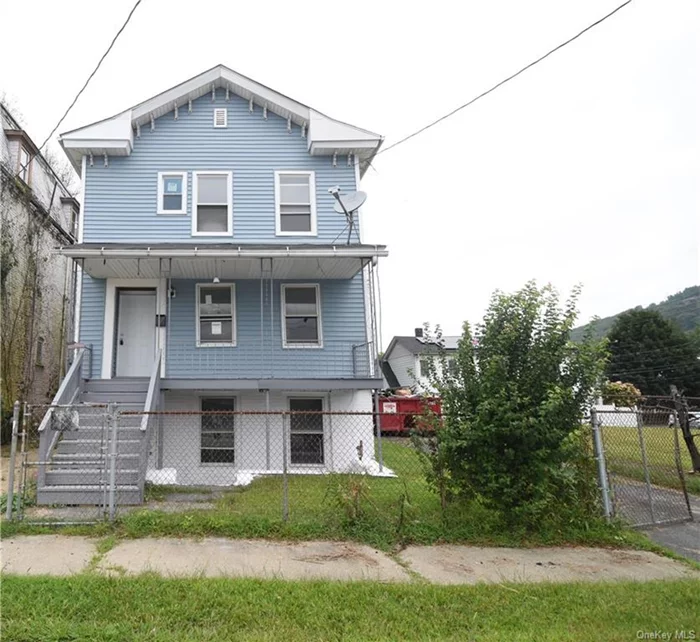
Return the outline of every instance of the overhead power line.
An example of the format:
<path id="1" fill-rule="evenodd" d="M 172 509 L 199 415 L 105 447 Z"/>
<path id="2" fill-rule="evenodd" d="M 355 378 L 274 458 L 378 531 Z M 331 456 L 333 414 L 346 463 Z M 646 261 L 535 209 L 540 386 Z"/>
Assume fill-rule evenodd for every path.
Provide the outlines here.
<path id="1" fill-rule="evenodd" d="M 557 46 L 511 75 L 477 96 L 441 117 L 394 143 L 377 152 L 375 157 L 388 151 L 415 137 L 468 107 L 510 81 L 564 47 L 609 18 L 626 6 L 632 2 L 632 0 L 628 0 L 612 11 L 587 27 L 572 37 Z"/>
<path id="2" fill-rule="evenodd" d="M 65 119 L 99 69 L 101 65 L 114 46 L 117 40 L 128 24 L 135 11 L 140 4 L 142 0 L 137 0 L 128 15 L 125 21 L 112 40 L 109 46 L 100 59 L 96 66 L 74 98 L 60 119 L 48 135 L 44 141 L 39 147 L 39 152 L 43 149 Z M 24 171 L 36 154 L 30 156 L 26 163 L 17 174 L 18 177 Z"/>

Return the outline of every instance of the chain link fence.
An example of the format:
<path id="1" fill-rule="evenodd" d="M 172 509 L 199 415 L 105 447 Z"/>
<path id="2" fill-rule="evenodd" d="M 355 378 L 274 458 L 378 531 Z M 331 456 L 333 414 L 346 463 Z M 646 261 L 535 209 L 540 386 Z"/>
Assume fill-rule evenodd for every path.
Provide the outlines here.
<path id="1" fill-rule="evenodd" d="M 599 472 L 602 482 L 604 503 L 609 500 L 611 513 L 634 526 L 643 526 L 676 522 L 693 519 L 684 470 L 692 469 L 690 458 L 682 442 L 676 412 L 670 408 L 656 407 L 637 410 L 622 409 L 593 411 L 594 432 L 599 430 L 602 459 L 599 452 Z"/>
<path id="2" fill-rule="evenodd" d="M 109 489 L 111 425 L 108 405 L 24 405 L 17 420 L 12 439 L 6 516 L 33 523 L 52 524 L 90 523 L 104 519 L 107 515 L 110 499 Z"/>
<path id="3" fill-rule="evenodd" d="M 114 519 L 144 508 L 165 513 L 181 513 L 194 510 L 219 511 L 246 516 L 303 520 L 329 511 L 354 517 L 367 507 L 377 514 L 400 507 L 409 491 L 427 495 L 421 451 L 425 449 L 430 432 L 429 423 L 410 415 L 320 411 L 317 399 L 294 399 L 291 411 L 254 412 L 233 410 L 230 398 L 211 398 L 199 412 L 158 412 L 122 411 L 115 405 L 25 406 L 16 432 L 15 481 L 8 499 L 13 505 L 6 515 L 29 523 L 52 524 L 86 523 Z"/>
<path id="4" fill-rule="evenodd" d="M 26 405 L 16 411 L 11 452 L 6 517 L 41 524 L 82 523 L 114 519 L 144 510 L 161 514 L 206 511 L 216 520 L 290 520 L 301 523 L 327 524 L 330 516 L 352 519 L 369 513 L 384 521 L 398 524 L 409 518 L 440 522 L 440 499 L 426 479 L 426 454 L 432 448 L 431 420 L 416 414 L 357 412 L 326 412 L 317 398 L 292 399 L 289 411 L 237 411 L 231 398 L 213 397 L 203 400 L 201 411 L 142 412 L 120 410 L 116 404 L 102 405 L 46 406 Z M 678 427 L 678 417 L 673 409 L 663 407 L 639 410 L 592 410 L 591 417 L 605 515 L 614 515 L 635 526 L 674 522 L 693 518 L 688 491 L 700 493 L 683 472 L 692 466 Z"/>

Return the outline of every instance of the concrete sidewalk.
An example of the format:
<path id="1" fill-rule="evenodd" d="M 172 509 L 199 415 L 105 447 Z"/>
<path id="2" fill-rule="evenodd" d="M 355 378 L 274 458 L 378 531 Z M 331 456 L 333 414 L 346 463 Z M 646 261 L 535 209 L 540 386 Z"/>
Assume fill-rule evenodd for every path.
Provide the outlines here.
<path id="1" fill-rule="evenodd" d="M 282 542 L 209 538 L 198 540 L 172 538 L 124 540 L 102 555 L 98 553 L 96 539 L 55 535 L 24 536 L 3 540 L 0 544 L 3 574 L 68 575 L 89 571 L 103 574 L 134 575 L 152 571 L 166 577 L 236 577 L 339 580 L 344 581 L 367 580 L 390 582 L 426 581 L 439 584 L 464 584 L 510 582 L 558 582 L 674 579 L 687 577 L 700 579 L 700 573 L 679 562 L 647 552 L 590 548 L 552 548 L 520 549 L 455 546 L 410 547 L 393 557 L 367 546 L 348 542 Z"/>

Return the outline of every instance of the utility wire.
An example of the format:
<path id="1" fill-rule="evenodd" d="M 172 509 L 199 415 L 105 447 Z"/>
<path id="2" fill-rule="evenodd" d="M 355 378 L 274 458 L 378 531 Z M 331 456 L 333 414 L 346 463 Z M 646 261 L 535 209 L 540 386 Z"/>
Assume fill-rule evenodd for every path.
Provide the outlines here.
<path id="1" fill-rule="evenodd" d="M 390 150 L 433 127 L 439 123 L 447 119 L 491 93 L 503 85 L 512 80 L 530 68 L 541 62 L 552 54 L 574 41 L 585 33 L 603 22 L 612 16 L 624 7 L 632 2 L 632 0 L 628 0 L 609 13 L 564 42 L 549 51 L 545 54 L 498 83 L 469 101 L 434 121 L 383 149 L 378 151 L 374 158 Z"/>
<path id="2" fill-rule="evenodd" d="M 115 44 L 117 40 L 126 27 L 135 11 L 142 0 L 137 0 L 132 8 L 123 24 L 112 40 L 109 46 L 98 62 L 96 66 L 60 119 L 41 145 L 38 148 L 39 152 L 42 150 L 63 122 L 86 88 Z M 18 177 L 26 168 L 36 155 L 30 156 L 26 163 L 17 174 Z"/>
<path id="3" fill-rule="evenodd" d="M 679 370 L 691 371 L 695 365 L 696 369 L 700 365 L 700 361 L 696 360 L 693 361 L 676 363 L 665 366 L 642 368 L 630 370 L 623 370 L 616 372 L 610 372 L 611 376 L 616 376 L 654 372 L 665 372 Z"/>
<path id="4" fill-rule="evenodd" d="M 617 355 L 612 355 L 610 359 L 610 363 L 622 364 L 639 360 L 658 360 L 666 357 L 670 358 L 679 357 L 692 357 L 695 351 L 689 351 L 682 347 L 677 348 L 666 348 L 655 350 L 637 352 L 633 352 Z"/>

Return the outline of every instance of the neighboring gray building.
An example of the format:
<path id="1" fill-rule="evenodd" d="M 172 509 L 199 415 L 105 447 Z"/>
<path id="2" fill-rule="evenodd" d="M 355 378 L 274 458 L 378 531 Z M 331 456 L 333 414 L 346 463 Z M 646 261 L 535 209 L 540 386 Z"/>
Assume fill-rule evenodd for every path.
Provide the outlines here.
<path id="1" fill-rule="evenodd" d="M 416 329 L 414 336 L 394 336 L 382 357 L 380 363 L 384 379 L 385 388 L 411 387 L 417 392 L 430 392 L 432 389 L 427 378 L 427 367 L 428 360 L 436 360 L 440 350 L 439 346 L 422 336 L 422 330 Z M 457 349 L 460 336 L 441 336 L 442 345 L 449 364 Z"/>
<path id="2" fill-rule="evenodd" d="M 64 370 L 66 343 L 71 334 L 73 321 L 74 267 L 71 259 L 53 254 L 55 247 L 74 244 L 79 214 L 78 203 L 23 129 L 5 106 L 0 104 L 0 210 L 2 243 L 0 296 L 1 330 L 2 410 L 5 418 L 15 399 L 36 403 L 49 403 L 56 391 Z"/>

